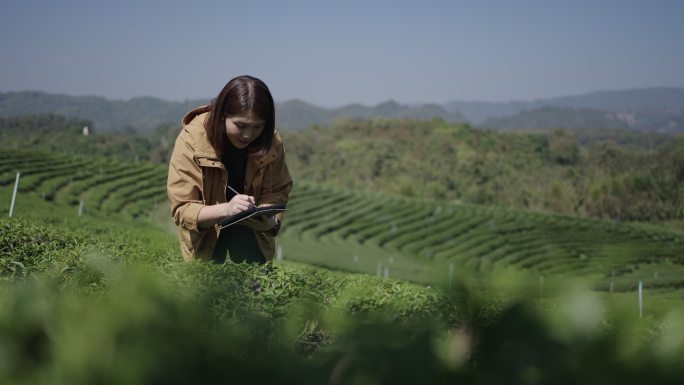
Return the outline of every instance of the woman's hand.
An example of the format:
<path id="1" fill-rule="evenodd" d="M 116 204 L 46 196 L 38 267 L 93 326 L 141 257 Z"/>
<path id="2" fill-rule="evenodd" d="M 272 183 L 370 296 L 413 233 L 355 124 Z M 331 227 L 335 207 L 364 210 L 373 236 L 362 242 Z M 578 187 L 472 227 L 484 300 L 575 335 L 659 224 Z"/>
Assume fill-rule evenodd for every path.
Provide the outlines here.
<path id="1" fill-rule="evenodd" d="M 255 206 L 255 202 L 254 197 L 248 195 L 240 194 L 235 196 L 227 203 L 221 204 L 225 214 L 225 217 L 234 215 L 252 208 Z"/>
<path id="2" fill-rule="evenodd" d="M 217 203 L 213 205 L 204 206 L 198 213 L 198 227 L 201 229 L 205 229 L 213 226 L 220 221 L 225 218 L 239 213 L 254 207 L 254 197 L 252 196 L 240 194 L 235 196 L 227 203 Z"/>
<path id="3" fill-rule="evenodd" d="M 277 220 L 275 215 L 268 215 L 270 216 L 265 216 L 265 220 L 270 229 L 275 228 L 277 225 Z M 271 203 L 267 203 L 265 204 L 261 204 L 258 206 L 262 208 L 264 207 L 268 207 L 276 205 Z"/>
<path id="4" fill-rule="evenodd" d="M 267 216 L 266 220 L 268 224 L 270 229 L 273 229 L 278 225 L 276 216 L 274 215 L 270 216 Z"/>

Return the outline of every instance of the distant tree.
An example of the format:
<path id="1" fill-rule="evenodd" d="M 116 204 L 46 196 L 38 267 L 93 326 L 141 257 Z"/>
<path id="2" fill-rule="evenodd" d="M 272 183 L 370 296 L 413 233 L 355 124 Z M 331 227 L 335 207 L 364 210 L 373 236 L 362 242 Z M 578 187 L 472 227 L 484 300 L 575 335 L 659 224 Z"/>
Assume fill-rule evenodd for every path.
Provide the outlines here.
<path id="1" fill-rule="evenodd" d="M 565 130 L 560 129 L 553 131 L 549 138 L 549 157 L 553 161 L 563 165 L 569 165 L 576 164 L 579 160 L 580 151 L 579 146 L 575 137 L 567 133 Z"/>

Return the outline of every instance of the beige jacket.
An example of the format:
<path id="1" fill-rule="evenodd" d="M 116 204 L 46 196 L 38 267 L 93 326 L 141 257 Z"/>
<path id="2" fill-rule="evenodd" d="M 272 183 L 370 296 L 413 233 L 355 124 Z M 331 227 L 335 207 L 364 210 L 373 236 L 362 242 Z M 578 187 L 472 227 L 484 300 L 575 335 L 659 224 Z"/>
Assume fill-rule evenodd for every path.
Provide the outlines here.
<path id="1" fill-rule="evenodd" d="M 187 261 L 198 259 L 206 260 L 210 258 L 219 234 L 218 224 L 208 229 L 198 229 L 198 213 L 206 205 L 226 202 L 225 192 L 228 179 L 227 170 L 209 142 L 204 126 L 204 122 L 210 106 L 202 106 L 187 113 L 183 119 L 183 128 L 178 137 L 170 160 L 167 183 L 167 191 L 171 208 L 171 213 L 177 226 L 183 258 Z M 254 196 L 258 205 L 267 204 L 286 204 L 293 183 L 285 162 L 285 156 L 281 137 L 276 130 L 271 148 L 265 156 L 260 158 L 251 155 L 247 157 L 245 176 L 245 194 Z M 267 261 L 271 261 L 275 252 L 275 235 L 272 230 L 272 226 L 264 217 L 256 217 L 241 222 L 255 231 L 258 244 Z M 278 214 L 280 221 L 283 214 Z"/>

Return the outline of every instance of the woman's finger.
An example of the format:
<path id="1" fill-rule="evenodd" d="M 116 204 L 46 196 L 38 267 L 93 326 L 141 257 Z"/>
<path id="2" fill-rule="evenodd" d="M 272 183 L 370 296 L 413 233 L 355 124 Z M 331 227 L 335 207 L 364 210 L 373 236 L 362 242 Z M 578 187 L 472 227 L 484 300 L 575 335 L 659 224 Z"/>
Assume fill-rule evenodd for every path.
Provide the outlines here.
<path id="1" fill-rule="evenodd" d="M 237 195 L 232 199 L 237 203 L 248 204 L 249 202 L 247 196 L 243 195 Z"/>
<path id="2" fill-rule="evenodd" d="M 249 206 L 245 203 L 238 200 L 234 200 L 236 201 L 231 201 L 231 203 L 232 209 L 236 211 L 236 212 L 240 212 L 245 210 L 249 208 Z"/>
<path id="3" fill-rule="evenodd" d="M 252 196 L 247 195 L 243 195 L 245 198 L 248 204 L 254 205 L 255 203 L 254 197 Z"/>
<path id="4" fill-rule="evenodd" d="M 254 204 L 255 201 L 253 196 L 252 196 L 241 194 L 242 195 L 237 195 L 236 198 L 237 198 L 251 204 Z"/>

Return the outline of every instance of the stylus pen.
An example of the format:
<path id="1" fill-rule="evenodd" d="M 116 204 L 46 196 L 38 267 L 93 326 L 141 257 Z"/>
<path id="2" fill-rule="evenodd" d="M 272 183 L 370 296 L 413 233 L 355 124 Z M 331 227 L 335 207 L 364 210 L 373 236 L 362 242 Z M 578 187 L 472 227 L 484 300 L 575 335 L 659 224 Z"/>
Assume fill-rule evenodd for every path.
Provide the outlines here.
<path id="1" fill-rule="evenodd" d="M 229 185 L 226 186 L 235 194 L 238 195 L 239 195 L 241 194 Z"/>
<path id="2" fill-rule="evenodd" d="M 241 194 L 229 185 L 227 185 L 227 186 L 233 193 L 237 195 L 241 195 Z M 255 205 L 251 205 L 254 207 L 255 207 Z"/>

